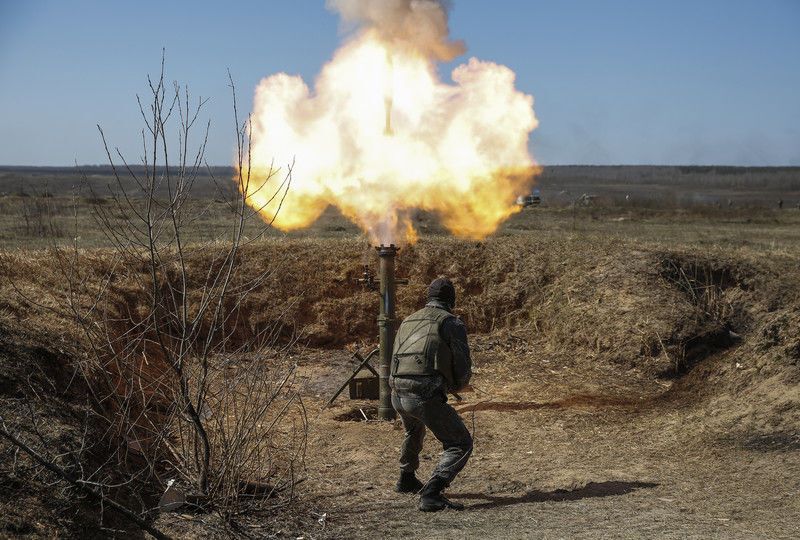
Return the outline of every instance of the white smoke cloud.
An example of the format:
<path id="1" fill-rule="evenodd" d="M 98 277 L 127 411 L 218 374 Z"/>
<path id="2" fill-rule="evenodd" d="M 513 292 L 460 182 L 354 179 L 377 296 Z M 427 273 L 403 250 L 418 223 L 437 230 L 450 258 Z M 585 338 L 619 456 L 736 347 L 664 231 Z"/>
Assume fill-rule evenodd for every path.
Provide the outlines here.
<path id="1" fill-rule="evenodd" d="M 451 41 L 449 37 L 448 17 L 449 3 L 442 0 L 327 0 L 328 8 L 337 11 L 345 23 L 354 24 L 363 29 L 376 31 L 383 39 L 390 42 L 395 46 L 411 46 L 429 58 L 441 61 L 449 61 L 464 53 L 466 49 L 463 41 Z"/>

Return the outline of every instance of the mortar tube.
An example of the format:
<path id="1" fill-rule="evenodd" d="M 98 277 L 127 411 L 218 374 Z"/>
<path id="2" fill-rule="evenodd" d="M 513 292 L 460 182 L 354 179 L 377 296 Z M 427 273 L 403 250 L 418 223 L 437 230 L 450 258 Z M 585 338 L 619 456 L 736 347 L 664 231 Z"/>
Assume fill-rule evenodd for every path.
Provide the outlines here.
<path id="1" fill-rule="evenodd" d="M 377 320 L 379 329 L 380 349 L 379 382 L 379 398 L 378 419 L 383 420 L 395 420 L 396 414 L 391 402 L 391 389 L 389 385 L 389 379 L 396 325 L 395 302 L 396 297 L 395 266 L 395 257 L 398 249 L 394 244 L 382 245 L 376 247 L 379 256 L 380 306 L 379 316 Z"/>

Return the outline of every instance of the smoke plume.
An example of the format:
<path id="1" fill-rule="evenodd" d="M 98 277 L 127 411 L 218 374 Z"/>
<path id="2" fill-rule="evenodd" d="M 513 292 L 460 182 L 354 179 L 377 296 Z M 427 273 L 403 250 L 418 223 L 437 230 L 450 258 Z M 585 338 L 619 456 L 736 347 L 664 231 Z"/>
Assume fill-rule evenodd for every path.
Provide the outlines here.
<path id="1" fill-rule="evenodd" d="M 355 24 L 361 28 L 374 31 L 394 48 L 410 46 L 429 58 L 441 61 L 449 61 L 464 53 L 466 48 L 462 41 L 453 41 L 449 39 L 448 17 L 449 3 L 441 0 L 327 0 L 328 7 L 338 12 L 345 23 Z"/>

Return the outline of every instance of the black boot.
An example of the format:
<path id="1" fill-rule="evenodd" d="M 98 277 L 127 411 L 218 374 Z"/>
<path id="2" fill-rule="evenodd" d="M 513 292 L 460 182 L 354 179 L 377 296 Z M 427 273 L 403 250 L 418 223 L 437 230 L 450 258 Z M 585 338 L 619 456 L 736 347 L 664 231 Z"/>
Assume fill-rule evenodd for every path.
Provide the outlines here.
<path id="1" fill-rule="evenodd" d="M 430 479 L 420 493 L 419 510 L 425 512 L 436 512 L 448 508 L 455 510 L 463 510 L 464 506 L 462 504 L 451 501 L 443 496 L 442 492 L 446 486 L 441 479 L 435 477 Z"/>
<path id="2" fill-rule="evenodd" d="M 399 493 L 417 493 L 423 488 L 423 484 L 420 480 L 416 478 L 415 473 L 411 472 L 401 472 L 400 476 L 396 484 L 395 491 Z"/>

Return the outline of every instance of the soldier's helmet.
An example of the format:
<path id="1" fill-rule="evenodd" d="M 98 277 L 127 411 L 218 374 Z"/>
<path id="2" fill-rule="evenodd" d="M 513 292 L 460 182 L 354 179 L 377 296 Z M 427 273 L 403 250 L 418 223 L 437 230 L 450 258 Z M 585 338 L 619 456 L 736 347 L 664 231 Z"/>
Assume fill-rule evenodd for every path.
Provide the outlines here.
<path id="1" fill-rule="evenodd" d="M 431 282 L 428 288 L 428 300 L 438 300 L 443 302 L 452 308 L 455 307 L 456 299 L 455 289 L 453 284 L 447 277 L 439 277 Z"/>

